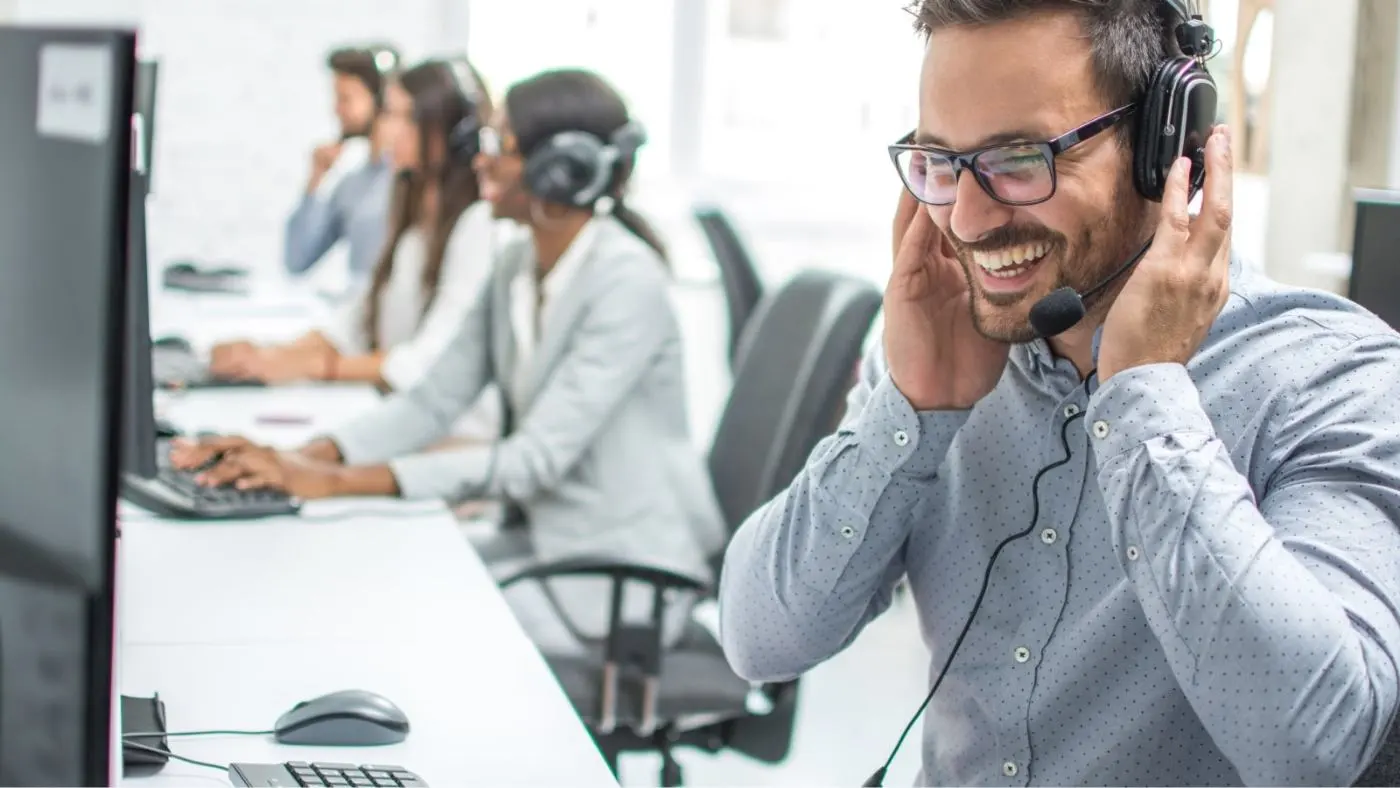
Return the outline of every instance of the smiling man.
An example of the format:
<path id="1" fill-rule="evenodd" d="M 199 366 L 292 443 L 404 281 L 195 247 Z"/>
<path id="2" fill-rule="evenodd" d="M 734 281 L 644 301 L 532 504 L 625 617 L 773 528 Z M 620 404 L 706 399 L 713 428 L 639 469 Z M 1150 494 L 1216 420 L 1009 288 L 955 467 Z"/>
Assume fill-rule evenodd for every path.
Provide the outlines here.
<path id="1" fill-rule="evenodd" d="M 1166 157 L 1159 171 L 1134 165 L 1156 160 L 1137 120 L 1154 107 L 1149 86 L 1158 70 L 1204 27 L 1181 4 L 1156 0 L 922 0 L 913 7 L 927 41 L 918 128 L 890 150 L 905 187 L 894 224 L 895 263 L 886 291 L 883 342 L 864 363 L 842 426 L 818 446 L 789 488 L 746 520 L 728 548 L 720 596 L 721 640 L 734 670 L 750 680 L 789 680 L 837 653 L 890 604 L 893 587 L 907 577 L 931 658 L 920 783 L 957 785 L 1352 784 L 1377 754 L 1396 715 L 1400 634 L 1400 337 L 1377 318 L 1338 296 L 1283 287 L 1249 272 L 1230 255 L 1231 163 L 1229 131 L 1217 127 L 1191 159 Z M 1079 308 L 1050 332 L 1034 315 L 1048 301 Z M 1203 186 L 1200 216 L 1186 210 L 1195 185 Z M 904 720 L 860 720 L 896 729 Z"/>

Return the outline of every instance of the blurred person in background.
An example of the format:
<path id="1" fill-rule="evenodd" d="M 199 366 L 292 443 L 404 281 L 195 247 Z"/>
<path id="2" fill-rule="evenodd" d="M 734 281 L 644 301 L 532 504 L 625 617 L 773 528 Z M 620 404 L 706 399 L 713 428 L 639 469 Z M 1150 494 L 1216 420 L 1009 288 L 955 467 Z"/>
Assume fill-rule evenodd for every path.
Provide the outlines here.
<path id="1" fill-rule="evenodd" d="M 473 166 L 481 125 L 491 111 L 490 97 L 476 71 L 465 61 L 433 59 L 409 69 L 387 86 L 380 128 L 389 143 L 390 163 L 396 173 L 387 217 L 387 237 L 362 296 L 341 306 L 323 326 L 288 344 L 265 346 L 233 341 L 213 348 L 210 369 L 221 377 L 259 380 L 271 384 L 308 380 L 369 382 L 386 390 L 404 390 L 416 385 L 453 338 L 489 276 L 501 229 L 489 203 L 483 202 Z M 464 433 L 495 438 L 500 426 L 495 394 L 483 396 L 474 427 L 462 424 Z"/>
<path id="2" fill-rule="evenodd" d="M 284 267 L 294 276 L 311 271 L 334 245 L 344 239 L 348 244 L 350 276 L 354 284 L 364 281 L 382 248 L 394 168 L 389 151 L 390 145 L 381 126 L 388 90 L 399 63 L 399 54 L 390 46 L 336 49 L 326 60 L 333 77 L 334 109 L 340 128 L 340 138 L 317 146 L 312 153 L 311 171 L 300 202 L 288 219 L 285 230 Z"/>
<path id="3" fill-rule="evenodd" d="M 724 541 L 724 526 L 701 454 L 689 435 L 681 337 L 670 299 L 664 248 L 650 227 L 623 200 L 643 136 L 616 90 L 591 72 L 566 70 L 546 72 L 511 87 L 491 126 L 483 130 L 478 165 L 483 195 L 496 214 L 529 230 L 500 254 L 489 285 L 461 324 L 461 332 L 418 385 L 387 400 L 362 417 L 295 452 L 280 452 L 234 437 L 177 444 L 171 460 L 181 467 L 194 468 L 221 456 L 200 478 L 206 484 L 284 490 L 303 499 L 363 495 L 427 499 L 504 501 L 519 507 L 526 527 L 499 529 L 476 544 L 492 570 L 504 574 L 526 563 L 590 555 L 663 568 L 709 582 L 707 559 Z M 506 595 L 525 628 L 545 653 L 576 653 L 582 646 L 573 633 L 597 638 L 607 630 L 611 581 L 573 578 L 513 585 Z M 508 431 L 495 443 L 430 450 L 489 382 L 505 392 Z M 650 616 L 651 590 L 629 587 L 624 610 L 627 616 Z M 667 606 L 666 634 L 673 641 L 690 613 L 685 599 Z"/>

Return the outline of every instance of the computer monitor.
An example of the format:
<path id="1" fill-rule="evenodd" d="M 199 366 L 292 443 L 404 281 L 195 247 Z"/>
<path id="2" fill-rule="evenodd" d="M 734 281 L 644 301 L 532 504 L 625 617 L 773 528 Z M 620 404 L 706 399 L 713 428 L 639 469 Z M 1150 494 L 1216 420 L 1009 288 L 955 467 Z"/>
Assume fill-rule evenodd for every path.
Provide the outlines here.
<path id="1" fill-rule="evenodd" d="M 154 478 L 158 471 L 155 440 L 156 426 L 154 411 L 154 381 L 149 311 L 148 265 L 146 235 L 145 175 L 133 170 L 129 188 L 128 259 L 126 278 L 126 295 L 125 359 L 123 380 L 122 473 L 144 479 Z"/>
<path id="2" fill-rule="evenodd" d="M 135 34 L 129 31 L 0 27 L 0 230 L 0 520 L 0 785 L 106 785 L 119 775 L 113 765 L 111 740 L 113 669 L 114 568 L 124 293 Z"/>
<path id="3" fill-rule="evenodd" d="M 1355 228 L 1348 298 L 1373 312 L 1394 328 L 1400 328 L 1400 192 L 1373 190 L 1357 190 Z"/>
<path id="4" fill-rule="evenodd" d="M 157 91 L 159 63 L 153 60 L 142 60 L 137 65 L 135 84 L 135 110 L 137 137 L 136 151 L 138 158 L 137 171 L 144 175 L 144 186 L 147 194 L 151 193 L 156 127 Z"/>

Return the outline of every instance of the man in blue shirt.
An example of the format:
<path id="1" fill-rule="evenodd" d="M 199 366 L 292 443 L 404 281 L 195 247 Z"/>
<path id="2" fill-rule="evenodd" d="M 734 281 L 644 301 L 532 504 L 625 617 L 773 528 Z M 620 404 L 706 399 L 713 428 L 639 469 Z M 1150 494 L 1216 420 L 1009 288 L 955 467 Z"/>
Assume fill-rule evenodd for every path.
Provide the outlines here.
<path id="1" fill-rule="evenodd" d="M 284 265 L 289 273 L 301 274 L 311 270 L 338 241 L 347 241 L 351 281 L 358 284 L 369 274 L 381 251 L 388 225 L 388 204 L 394 176 L 377 122 L 383 110 L 386 85 L 399 63 L 397 53 L 389 47 L 343 48 L 331 53 L 327 62 L 333 76 L 335 110 L 341 131 L 340 139 L 317 146 L 313 151 L 311 172 L 303 198 L 286 223 Z M 348 151 L 362 140 L 368 145 Z"/>
<path id="2" fill-rule="evenodd" d="M 1244 269 L 1230 254 L 1231 160 L 1229 132 L 1219 127 L 1208 137 L 1201 214 L 1188 216 L 1190 162 L 1174 165 L 1160 203 L 1141 196 L 1131 174 L 1136 105 L 1173 40 L 1167 3 L 1156 0 L 922 0 L 912 6 L 927 41 L 918 130 L 895 156 L 907 188 L 895 221 L 896 262 L 886 290 L 883 343 L 864 363 L 842 426 L 819 445 L 790 487 L 743 523 L 727 553 L 720 596 L 720 639 L 735 670 L 749 680 L 790 680 L 837 653 L 890 604 L 893 588 L 906 577 L 932 657 L 919 783 L 962 785 L 1350 785 L 1369 765 L 1396 717 L 1400 629 L 1400 336 L 1374 316 L 1332 294 L 1282 287 Z M 1063 285 L 1083 294 L 1106 280 L 1112 284 L 1084 300 L 1085 316 L 1060 334 L 1032 330 L 1030 306 Z M 1150 239 L 1153 245 L 1126 274 L 1110 280 Z M 1070 145 L 1043 144 L 1073 130 Z M 904 720 L 859 720 L 898 728 Z"/>

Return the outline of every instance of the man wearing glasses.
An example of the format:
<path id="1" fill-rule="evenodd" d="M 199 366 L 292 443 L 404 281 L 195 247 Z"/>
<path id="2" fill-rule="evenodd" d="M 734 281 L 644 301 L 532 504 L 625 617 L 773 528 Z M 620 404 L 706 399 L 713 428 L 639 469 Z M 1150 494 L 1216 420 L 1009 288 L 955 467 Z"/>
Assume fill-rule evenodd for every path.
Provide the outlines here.
<path id="1" fill-rule="evenodd" d="M 792 679 L 840 651 L 890 603 L 895 585 L 906 578 L 932 658 L 925 712 L 920 785 L 1352 784 L 1374 759 L 1396 715 L 1400 628 L 1400 337 L 1373 315 L 1334 295 L 1285 288 L 1247 271 L 1230 256 L 1231 161 L 1228 131 L 1216 128 L 1195 166 L 1177 159 L 1158 202 L 1134 187 L 1133 152 L 1149 80 L 1174 46 L 1171 4 L 1157 0 L 921 0 L 912 8 L 927 39 L 918 129 L 890 150 L 905 187 L 895 221 L 895 264 L 886 290 L 883 344 L 865 362 L 842 426 L 818 446 L 789 488 L 743 523 L 728 549 L 720 596 L 721 641 L 736 672 L 755 682 Z M 1047 334 L 1032 327 L 1032 307 L 1058 291 L 1083 302 L 1082 319 Z M 1200 216 L 1186 208 L 1203 163 Z M 860 719 L 896 731 L 905 721 Z"/>

